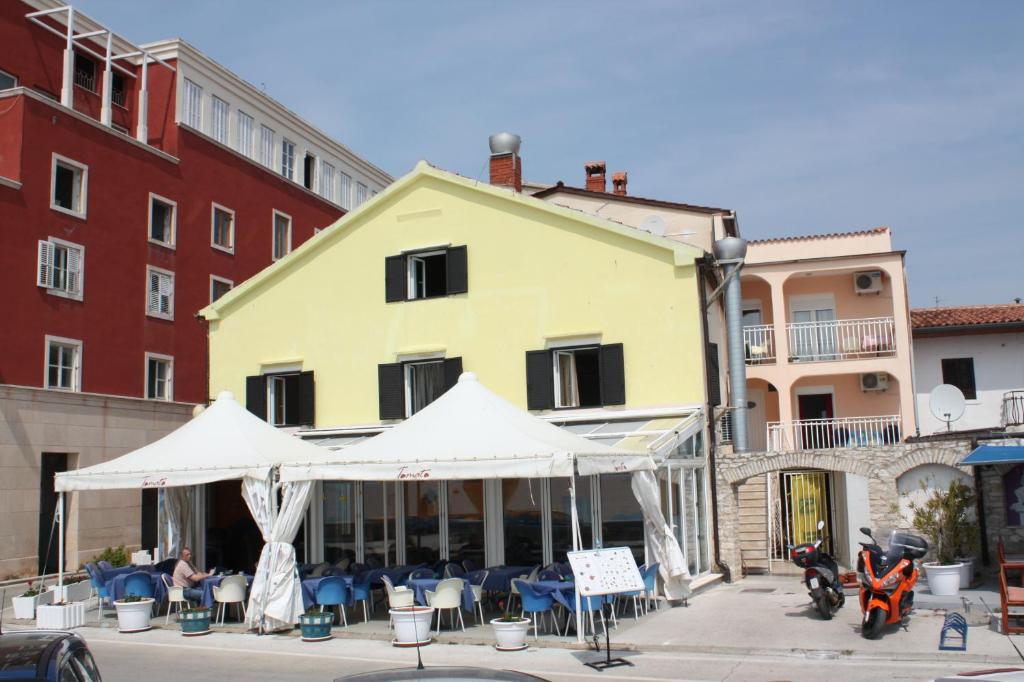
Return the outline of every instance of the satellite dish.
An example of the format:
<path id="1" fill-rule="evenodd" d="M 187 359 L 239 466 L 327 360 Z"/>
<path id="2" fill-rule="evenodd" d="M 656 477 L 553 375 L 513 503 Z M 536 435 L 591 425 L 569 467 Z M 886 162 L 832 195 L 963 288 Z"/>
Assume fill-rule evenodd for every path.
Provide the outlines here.
<path id="1" fill-rule="evenodd" d="M 650 215 L 643 220 L 640 226 L 640 229 L 659 236 L 664 236 L 666 229 L 666 224 L 662 217 L 658 215 Z"/>
<path id="2" fill-rule="evenodd" d="M 947 426 L 947 431 L 951 430 L 951 423 L 961 418 L 965 410 L 966 401 L 963 394 L 956 386 L 948 384 L 941 384 L 931 391 L 929 401 L 930 412 L 938 419 L 945 422 Z"/>

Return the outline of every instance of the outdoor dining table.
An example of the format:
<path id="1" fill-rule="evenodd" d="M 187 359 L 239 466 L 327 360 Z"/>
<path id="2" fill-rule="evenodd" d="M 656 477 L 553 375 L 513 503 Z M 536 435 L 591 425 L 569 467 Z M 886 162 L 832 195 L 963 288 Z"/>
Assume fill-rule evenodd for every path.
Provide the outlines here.
<path id="1" fill-rule="evenodd" d="M 120 600 L 125 594 L 125 584 L 127 577 L 130 573 L 125 572 L 115 575 L 107 583 L 107 589 L 112 601 Z M 163 603 L 167 597 L 167 591 L 162 578 L 163 573 L 157 572 L 151 572 L 149 576 L 153 590 L 153 594 L 157 603 Z"/>
<path id="2" fill-rule="evenodd" d="M 431 578 L 411 578 L 406 581 L 406 585 L 413 590 L 416 602 L 421 605 L 427 605 L 426 596 L 426 591 L 435 591 L 437 586 L 441 581 L 441 579 Z M 463 584 L 462 599 L 462 609 L 471 613 L 474 609 L 475 600 L 471 585 L 468 581 L 460 578 Z"/>
<path id="3" fill-rule="evenodd" d="M 303 602 L 303 607 L 308 610 L 311 606 L 317 603 L 316 598 L 317 590 L 321 581 L 330 575 L 320 577 L 308 578 L 301 581 L 301 591 Z M 348 588 L 346 606 L 350 607 L 354 604 L 352 588 L 354 577 L 350 575 L 342 575 L 340 576 L 344 581 Z"/>
<path id="4" fill-rule="evenodd" d="M 532 570 L 533 566 L 496 566 L 485 568 L 488 572 L 488 577 L 483 583 L 484 590 L 490 592 L 510 592 L 511 588 L 511 581 L 522 575 L 528 575 Z"/>
<path id="5" fill-rule="evenodd" d="M 228 576 L 218 575 L 205 578 L 202 581 L 202 597 L 200 603 L 202 607 L 212 607 L 215 602 L 213 596 L 213 592 L 212 587 L 220 585 L 223 579 Z M 253 581 L 253 575 L 245 575 L 247 583 L 247 597 Z"/>
<path id="6" fill-rule="evenodd" d="M 570 602 L 574 602 L 575 598 L 575 583 L 572 581 L 544 580 L 529 583 L 538 594 L 544 595 L 549 594 L 558 602 L 568 609 L 572 609 L 575 605 L 570 606 Z"/>

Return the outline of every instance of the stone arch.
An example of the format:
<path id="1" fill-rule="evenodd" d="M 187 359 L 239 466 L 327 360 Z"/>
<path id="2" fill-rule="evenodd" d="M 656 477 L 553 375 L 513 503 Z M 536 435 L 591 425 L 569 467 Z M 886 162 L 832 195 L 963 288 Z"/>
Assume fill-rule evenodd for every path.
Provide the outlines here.
<path id="1" fill-rule="evenodd" d="M 732 485 L 737 485 L 754 476 L 788 469 L 809 468 L 848 473 L 870 477 L 876 467 L 856 451 L 846 450 L 827 450 L 823 451 L 808 451 L 777 453 L 769 453 L 765 456 L 757 457 L 723 473 L 725 481 Z"/>

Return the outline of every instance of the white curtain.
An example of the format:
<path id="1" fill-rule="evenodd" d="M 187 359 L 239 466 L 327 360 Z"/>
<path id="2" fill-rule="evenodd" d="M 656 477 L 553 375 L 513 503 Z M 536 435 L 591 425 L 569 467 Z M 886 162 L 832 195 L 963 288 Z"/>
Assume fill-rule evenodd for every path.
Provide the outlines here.
<path id="1" fill-rule="evenodd" d="M 194 542 L 193 525 L 192 521 L 195 486 L 183 486 L 158 489 L 158 519 L 160 558 L 161 560 L 180 556 L 181 550 Z"/>
<path id="2" fill-rule="evenodd" d="M 308 481 L 282 484 L 282 501 L 276 517 L 273 510 L 273 488 L 268 480 L 245 478 L 242 485 L 242 494 L 262 534 L 265 544 L 262 550 L 250 593 L 247 616 L 247 625 L 269 631 L 293 627 L 303 611 L 293 540 L 304 517 L 313 483 Z"/>
<path id="3" fill-rule="evenodd" d="M 648 548 L 654 556 L 654 560 L 659 563 L 659 573 L 662 579 L 664 595 L 671 600 L 682 599 L 690 595 L 690 574 L 680 547 L 662 513 L 659 484 L 653 471 L 634 471 L 632 475 L 631 488 L 643 511 L 645 530 L 648 541 Z"/>

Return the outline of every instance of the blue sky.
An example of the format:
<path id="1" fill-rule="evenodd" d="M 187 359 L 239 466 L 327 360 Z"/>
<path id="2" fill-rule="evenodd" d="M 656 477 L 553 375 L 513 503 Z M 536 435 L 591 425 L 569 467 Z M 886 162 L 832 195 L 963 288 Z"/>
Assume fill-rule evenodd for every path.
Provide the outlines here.
<path id="1" fill-rule="evenodd" d="M 137 43 L 178 35 L 397 177 L 423 158 L 471 177 L 486 177 L 487 135 L 504 129 L 522 135 L 524 173 L 530 180 L 582 185 L 584 161 L 603 158 L 611 171 L 627 170 L 631 194 L 735 209 L 747 238 L 892 227 L 896 249 L 906 249 L 913 306 L 1008 302 L 1024 291 L 1024 1 L 979 2 L 559 2 L 399 1 L 389 2 L 80 0 L 74 5 Z"/>

